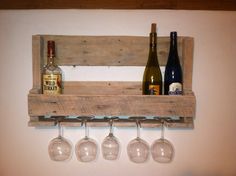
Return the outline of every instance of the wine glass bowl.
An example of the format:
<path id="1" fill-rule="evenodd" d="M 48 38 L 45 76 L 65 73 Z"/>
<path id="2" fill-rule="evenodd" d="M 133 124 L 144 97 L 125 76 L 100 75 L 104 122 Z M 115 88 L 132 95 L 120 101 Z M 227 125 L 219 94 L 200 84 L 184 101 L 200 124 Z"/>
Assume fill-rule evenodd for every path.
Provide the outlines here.
<path id="1" fill-rule="evenodd" d="M 174 154 L 174 147 L 170 141 L 164 138 L 164 129 L 166 122 L 166 121 L 170 121 L 172 119 L 168 119 L 162 118 L 161 119 L 157 117 L 156 120 L 161 120 L 161 138 L 154 141 L 152 145 L 151 146 L 151 152 L 153 160 L 160 163 L 169 163 L 173 160 Z"/>
<path id="2" fill-rule="evenodd" d="M 77 143 L 75 148 L 77 159 L 82 162 L 90 162 L 96 159 L 97 155 L 97 146 L 96 141 L 90 138 L 86 137 L 84 138 Z"/>
<path id="3" fill-rule="evenodd" d="M 91 138 L 89 138 L 89 134 L 87 125 L 87 121 L 88 121 L 94 117 L 92 116 L 81 116 L 77 118 L 83 121 L 81 122 L 84 123 L 85 129 L 85 136 L 84 138 L 77 142 L 75 149 L 75 153 L 78 161 L 85 162 L 89 162 L 94 161 L 97 157 L 98 150 L 98 146 L 95 140 Z"/>
<path id="4" fill-rule="evenodd" d="M 72 154 L 72 147 L 71 143 L 65 138 L 60 136 L 56 138 L 55 138 L 52 140 L 51 140 L 49 145 L 48 148 L 49 155 L 51 160 L 56 161 L 65 161 L 70 159 Z"/>
<path id="5" fill-rule="evenodd" d="M 112 134 L 109 134 L 104 140 L 102 144 L 102 148 L 103 158 L 107 160 L 116 160 L 118 158 L 119 152 L 119 142 L 117 138 Z"/>
<path id="6" fill-rule="evenodd" d="M 112 118 L 108 119 L 109 121 L 110 131 L 108 135 L 109 136 L 106 136 L 102 143 L 101 148 L 102 146 L 102 150 L 103 158 L 107 160 L 116 160 L 118 158 L 120 149 L 120 145 L 118 139 L 114 136 L 113 131 L 113 121 L 119 118 L 115 117 L 110 117 Z"/>
<path id="7" fill-rule="evenodd" d="M 169 141 L 166 139 L 158 139 L 152 144 L 151 149 L 152 156 L 154 160 L 160 163 L 168 163 L 172 161 L 174 156 L 174 148 L 170 141 Z"/>
<path id="8" fill-rule="evenodd" d="M 127 153 L 130 160 L 135 163 L 143 163 L 147 161 L 149 157 L 149 147 L 148 143 L 144 140 L 140 138 L 140 128 L 141 124 L 140 121 L 145 119 L 145 117 L 131 117 L 128 119 L 133 120 L 137 121 L 136 122 L 137 132 L 137 137 L 129 142 L 128 146 L 127 147 Z"/>
<path id="9" fill-rule="evenodd" d="M 57 120 L 58 128 L 58 137 L 55 138 L 50 141 L 48 148 L 48 153 L 51 160 L 56 161 L 65 161 L 70 159 L 72 155 L 72 146 L 71 142 L 62 135 L 62 130 L 60 122 L 61 122 L 62 118 L 58 118 Z"/>
<path id="10" fill-rule="evenodd" d="M 149 157 L 149 146 L 147 142 L 140 138 L 136 138 L 129 142 L 129 143 L 127 147 L 127 150 L 129 158 L 132 162 L 139 163 L 143 163 L 147 161 Z"/>

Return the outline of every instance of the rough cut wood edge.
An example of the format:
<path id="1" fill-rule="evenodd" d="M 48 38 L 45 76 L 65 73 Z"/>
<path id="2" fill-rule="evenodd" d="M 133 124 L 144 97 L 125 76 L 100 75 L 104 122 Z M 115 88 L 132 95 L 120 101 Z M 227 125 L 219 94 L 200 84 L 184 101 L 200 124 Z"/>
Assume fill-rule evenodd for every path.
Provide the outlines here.
<path id="1" fill-rule="evenodd" d="M 30 116 L 69 116 L 91 115 L 106 116 L 133 116 L 137 115 L 148 116 L 157 116 L 170 117 L 174 116 L 193 117 L 195 114 L 195 96 L 190 95 L 182 96 L 163 96 L 133 95 L 71 95 L 49 96 L 45 95 L 29 94 L 28 99 L 28 112 Z"/>
<path id="2" fill-rule="evenodd" d="M 196 0 L 164 0 L 166 1 L 160 0 L 151 0 L 147 1 L 139 0 L 121 0 L 117 1 L 111 0 L 110 1 L 104 0 L 98 0 L 100 1 L 93 0 L 87 1 L 89 0 L 77 0 L 79 1 L 71 0 L 56 0 L 52 1 L 44 0 L 26 0 L 22 1 L 16 0 L 2 0 L 0 5 L 0 9 L 161 9 L 184 10 L 236 10 L 236 4 L 234 0 Z"/>
<path id="3" fill-rule="evenodd" d="M 190 129 L 194 128 L 193 122 L 193 118 L 191 117 L 181 117 L 180 120 L 173 120 L 165 123 L 166 127 L 171 128 L 190 128 Z M 56 126 L 57 124 L 54 120 L 44 118 L 46 119 L 30 120 L 29 122 L 29 126 L 33 127 L 52 126 Z M 113 124 L 114 127 L 136 127 L 136 123 L 135 121 L 131 121 L 128 119 L 120 119 L 113 122 Z M 161 126 L 161 122 L 153 119 L 148 119 L 141 122 L 141 128 L 160 128 Z M 109 127 L 109 126 L 108 122 L 102 119 L 94 119 L 86 123 L 90 127 Z M 68 120 L 64 120 L 61 122 L 61 126 L 68 127 L 82 127 L 82 122 L 81 122 L 76 119 L 66 119 Z"/>

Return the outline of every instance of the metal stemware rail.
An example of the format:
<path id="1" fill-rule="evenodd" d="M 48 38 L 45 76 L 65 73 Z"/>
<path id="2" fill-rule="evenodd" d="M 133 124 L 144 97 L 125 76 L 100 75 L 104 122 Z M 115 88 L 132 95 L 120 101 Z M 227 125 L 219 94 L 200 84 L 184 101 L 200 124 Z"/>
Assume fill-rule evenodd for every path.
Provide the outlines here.
<path id="1" fill-rule="evenodd" d="M 165 126 L 171 128 L 193 128 L 193 118 L 191 117 L 183 117 L 173 118 L 165 117 L 167 118 L 162 117 L 158 118 L 155 117 L 151 118 L 147 118 L 139 121 L 142 128 L 150 128 L 161 127 L 163 119 L 165 122 Z M 58 121 L 58 117 L 60 120 L 61 126 L 72 127 L 82 127 L 83 125 L 83 121 L 82 121 L 77 118 L 72 118 L 64 116 L 53 116 L 49 118 L 44 118 L 46 117 L 42 116 L 36 121 L 31 120 L 29 123 L 29 126 L 56 126 Z M 104 117 L 106 118 L 93 118 L 89 120 L 87 120 L 87 125 L 91 127 L 109 127 L 110 118 L 108 117 Z M 118 127 L 136 127 L 136 121 L 135 119 L 123 118 L 118 118 L 114 120 L 113 125 L 113 126 Z"/>

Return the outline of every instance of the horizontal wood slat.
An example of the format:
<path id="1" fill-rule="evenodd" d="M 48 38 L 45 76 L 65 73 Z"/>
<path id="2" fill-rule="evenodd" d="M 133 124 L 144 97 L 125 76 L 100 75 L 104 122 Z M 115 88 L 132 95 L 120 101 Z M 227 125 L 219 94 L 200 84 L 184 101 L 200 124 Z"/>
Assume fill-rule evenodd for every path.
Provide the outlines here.
<path id="1" fill-rule="evenodd" d="M 135 36 L 71 36 L 44 35 L 40 36 L 43 41 L 43 54 L 42 56 L 45 64 L 47 60 L 47 40 L 54 40 L 56 43 L 56 55 L 57 59 L 56 62 L 58 65 L 69 66 L 74 66 L 78 65 L 83 66 L 145 66 L 147 62 L 148 55 L 149 49 L 149 37 Z M 157 46 L 159 64 L 162 66 L 166 65 L 169 49 L 169 43 L 170 41 L 169 37 L 158 37 Z M 182 64 L 182 43 L 183 37 L 178 37 L 178 44 L 179 56 Z M 35 36 L 36 40 L 38 40 L 38 36 Z"/>
<path id="2" fill-rule="evenodd" d="M 65 85 L 64 94 L 89 95 L 105 95 L 103 94 L 110 95 L 142 95 L 141 82 L 124 82 L 110 81 L 106 82 L 100 81 L 84 81 L 82 82 L 72 81 L 70 82 L 65 82 L 64 87 Z"/>
<path id="3" fill-rule="evenodd" d="M 192 10 L 236 10 L 236 4 L 235 0 L 190 0 L 147 0 L 149 1 L 141 0 L 118 0 L 120 1 L 112 0 L 98 0 L 100 1 L 94 0 L 50 0 L 52 1 L 44 0 L 26 0 L 22 1 L 16 0 L 1 0 L 0 9 L 174 9 L 179 10 L 177 9 Z"/>
<path id="4" fill-rule="evenodd" d="M 169 117 L 174 116 L 193 117 L 195 114 L 195 96 L 161 96 L 127 95 L 68 95 L 50 96 L 44 95 L 30 94 L 28 97 L 29 106 L 28 108 L 30 116 L 41 116 L 45 115 L 50 116 L 68 116 L 66 115 L 75 116 L 85 115 L 112 116 L 134 116 L 138 115 L 147 116 L 158 116 Z"/>

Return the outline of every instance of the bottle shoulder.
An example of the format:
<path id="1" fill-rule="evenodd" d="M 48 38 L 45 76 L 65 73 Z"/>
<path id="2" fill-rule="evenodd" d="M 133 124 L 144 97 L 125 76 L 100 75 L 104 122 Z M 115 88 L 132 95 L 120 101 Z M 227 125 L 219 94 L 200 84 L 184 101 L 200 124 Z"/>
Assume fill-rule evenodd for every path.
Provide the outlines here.
<path id="1" fill-rule="evenodd" d="M 43 74 L 61 74 L 62 72 L 61 68 L 59 66 L 50 64 L 48 65 L 46 65 L 43 69 Z"/>
<path id="2" fill-rule="evenodd" d="M 177 65 L 180 66 L 180 60 L 178 55 L 176 55 L 170 54 L 168 57 L 166 66 L 171 65 L 169 66 L 173 65 Z"/>
<path id="3" fill-rule="evenodd" d="M 144 79 L 153 79 L 157 80 L 155 79 L 159 79 L 161 78 L 162 80 L 162 75 L 161 71 L 159 67 L 151 66 L 153 67 L 146 67 L 144 73 Z"/>
<path id="4" fill-rule="evenodd" d="M 156 52 L 150 52 L 148 58 L 148 60 L 146 66 L 158 66 L 159 67 L 158 57 Z"/>

